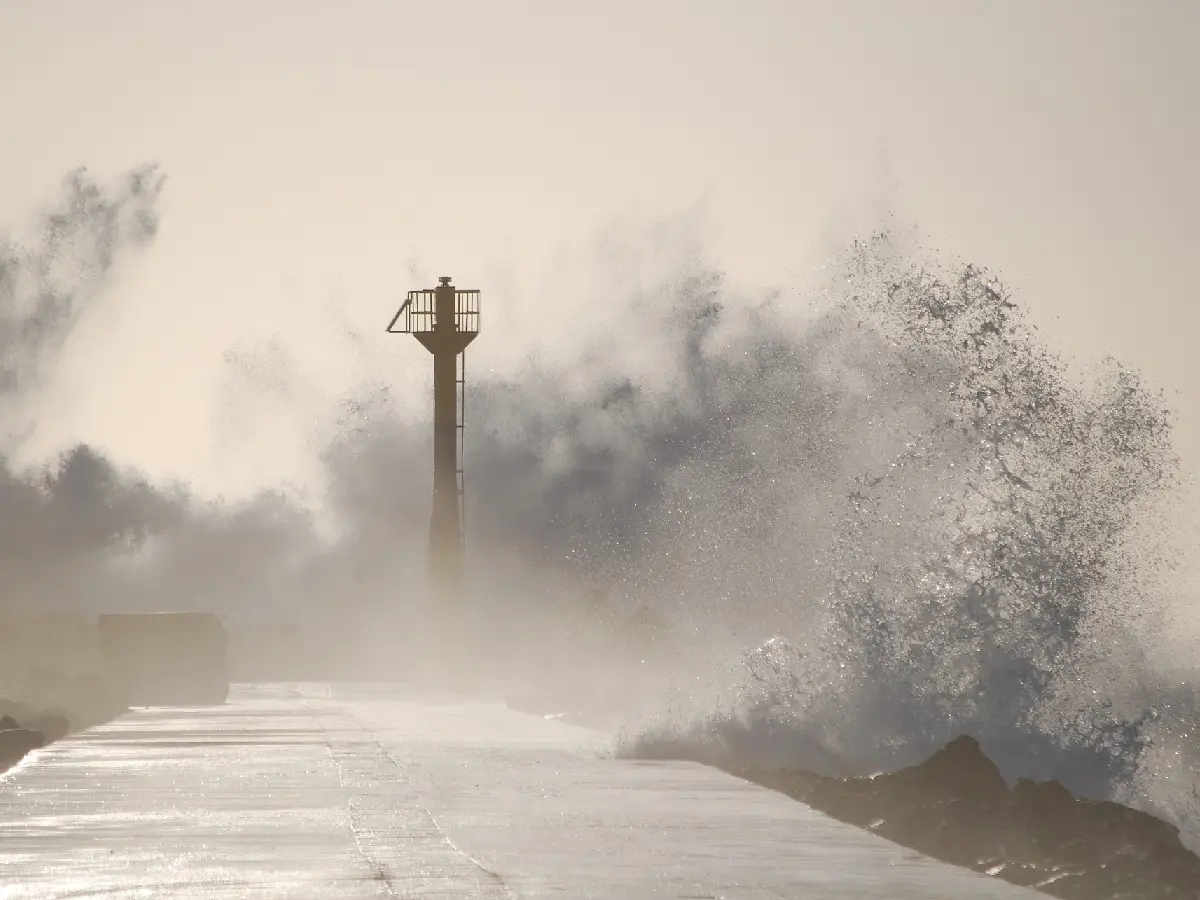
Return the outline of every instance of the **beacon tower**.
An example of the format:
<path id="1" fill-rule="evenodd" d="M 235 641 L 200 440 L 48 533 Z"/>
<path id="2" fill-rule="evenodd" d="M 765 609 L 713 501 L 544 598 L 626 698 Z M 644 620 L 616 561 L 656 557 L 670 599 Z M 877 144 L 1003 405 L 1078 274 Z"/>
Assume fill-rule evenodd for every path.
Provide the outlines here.
<path id="1" fill-rule="evenodd" d="M 388 326 L 388 333 L 412 334 L 433 356 L 433 421 L 434 433 L 433 486 L 428 555 L 429 572 L 438 610 L 441 615 L 456 613 L 462 606 L 465 583 L 465 543 L 463 455 L 465 384 L 465 349 L 479 333 L 480 316 L 479 291 L 459 289 L 451 285 L 451 277 L 441 277 L 436 288 L 408 292 L 407 298 Z"/>

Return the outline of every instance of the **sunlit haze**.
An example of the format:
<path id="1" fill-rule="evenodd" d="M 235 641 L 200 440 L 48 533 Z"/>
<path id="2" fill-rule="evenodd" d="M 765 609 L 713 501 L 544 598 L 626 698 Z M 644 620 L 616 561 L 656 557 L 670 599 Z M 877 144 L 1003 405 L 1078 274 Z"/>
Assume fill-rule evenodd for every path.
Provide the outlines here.
<path id="1" fill-rule="evenodd" d="M 1084 0 L 475 0 L 0 0 L 0 827 L 0 893 L 21 900 L 150 890 L 156 896 L 233 896 L 708 897 L 1017 898 L 1031 884 L 1061 898 L 1181 898 L 1200 880 L 1200 372 L 1197 264 L 1200 236 L 1200 2 Z M 384 331 L 412 290 L 401 332 Z"/>
<path id="2" fill-rule="evenodd" d="M 1188 3 L 714 2 L 276 2 L 184 4 L 7 0 L 0 9 L 1 222 L 22 226 L 69 170 L 84 164 L 100 179 L 151 160 L 167 175 L 160 236 L 147 256 L 128 266 L 74 335 L 25 452 L 42 453 L 82 437 L 155 475 L 184 478 L 199 490 L 243 492 L 261 484 L 312 478 L 310 431 L 330 400 L 361 376 L 388 380 L 403 393 L 427 363 L 414 347 L 381 332 L 404 293 L 446 275 L 485 292 L 488 334 L 472 351 L 473 367 L 511 366 L 538 336 L 544 309 L 558 322 L 575 316 L 583 296 L 602 304 L 585 266 L 557 265 L 608 232 L 633 245 L 648 244 L 653 223 L 692 222 L 702 258 L 750 287 L 777 286 L 800 301 L 827 251 L 896 215 L 938 248 L 998 271 L 1055 342 L 1085 361 L 1109 353 L 1146 371 L 1180 409 L 1179 444 L 1192 462 L 1200 461 L 1200 371 L 1191 344 L 1200 320 L 1194 295 L 1200 178 L 1193 161 L 1200 128 L 1194 36 L 1200 10 Z M 238 403 L 222 352 L 274 339 L 293 356 L 312 387 Z M 363 331 L 366 359 L 342 337 L 342 322 Z"/>

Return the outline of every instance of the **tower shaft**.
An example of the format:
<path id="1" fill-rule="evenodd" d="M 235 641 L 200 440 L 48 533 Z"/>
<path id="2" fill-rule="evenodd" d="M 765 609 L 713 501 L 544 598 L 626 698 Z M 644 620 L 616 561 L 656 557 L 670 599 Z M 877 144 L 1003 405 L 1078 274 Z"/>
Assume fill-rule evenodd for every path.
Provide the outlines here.
<path id="1" fill-rule="evenodd" d="M 434 370 L 434 469 L 428 564 L 437 607 L 442 616 L 454 615 L 462 607 L 465 582 L 465 550 L 459 480 L 461 469 L 459 456 L 460 402 L 458 371 L 459 357 L 478 332 L 459 329 L 458 293 L 446 277 L 434 291 L 432 327 L 414 334 L 433 356 Z"/>
<path id="2" fill-rule="evenodd" d="M 455 607 L 460 603 L 464 577 L 465 556 L 458 481 L 459 466 L 458 447 L 458 424 L 459 420 L 457 378 L 458 352 L 454 346 L 437 346 L 432 347 L 434 370 L 434 463 L 429 555 L 429 568 L 443 608 Z"/>

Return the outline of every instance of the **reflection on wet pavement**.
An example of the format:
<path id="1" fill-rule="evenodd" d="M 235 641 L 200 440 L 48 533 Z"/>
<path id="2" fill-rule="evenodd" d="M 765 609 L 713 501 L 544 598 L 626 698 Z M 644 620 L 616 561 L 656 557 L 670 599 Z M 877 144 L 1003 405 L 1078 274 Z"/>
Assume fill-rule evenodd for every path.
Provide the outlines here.
<path id="1" fill-rule="evenodd" d="M 939 865 L 822 816 L 782 796 L 691 763 L 642 764 L 605 758 L 605 741 L 592 732 L 480 702 L 421 698 L 391 686 L 261 685 L 238 687 L 223 707 L 140 710 L 46 748 L 0 778 L 0 898 L 18 900 L 82 897 L 461 898 L 556 897 L 634 900 L 689 897 L 754 898 L 1012 898 L 1037 896 L 986 878 Z"/>

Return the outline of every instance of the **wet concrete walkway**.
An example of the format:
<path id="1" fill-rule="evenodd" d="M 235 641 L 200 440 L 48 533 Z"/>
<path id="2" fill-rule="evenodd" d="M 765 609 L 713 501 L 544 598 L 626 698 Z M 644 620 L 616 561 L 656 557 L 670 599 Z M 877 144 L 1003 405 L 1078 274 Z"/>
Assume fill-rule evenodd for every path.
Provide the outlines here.
<path id="1" fill-rule="evenodd" d="M 225 707 L 141 710 L 42 750 L 0 778 L 0 900 L 101 897 L 138 898 L 536 898 L 637 900 L 899 898 L 1032 898 L 1038 895 L 930 861 L 819 814 L 787 798 L 695 764 L 605 759 L 605 741 L 592 732 L 480 702 L 420 697 L 391 686 L 307 685 L 240 686 Z"/>

